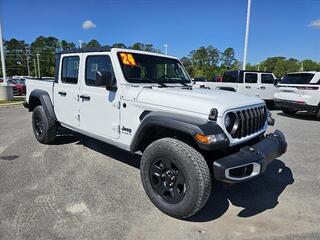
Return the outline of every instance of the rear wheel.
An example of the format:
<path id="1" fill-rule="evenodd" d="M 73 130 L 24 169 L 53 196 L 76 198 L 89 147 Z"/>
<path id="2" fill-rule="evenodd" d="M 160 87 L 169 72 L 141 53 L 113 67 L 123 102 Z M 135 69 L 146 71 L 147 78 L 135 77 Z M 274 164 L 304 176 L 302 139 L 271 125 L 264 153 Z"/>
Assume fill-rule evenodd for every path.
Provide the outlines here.
<path id="1" fill-rule="evenodd" d="M 186 218 L 191 216 L 198 212 L 206 203 L 209 197 L 211 189 L 211 178 L 208 166 L 203 156 L 192 147 L 178 140 L 171 138 L 164 138 L 156 141 L 149 145 L 144 152 L 141 161 L 140 169 L 142 182 L 146 193 L 155 206 L 163 212 L 171 216 L 178 218 Z"/>
<path id="2" fill-rule="evenodd" d="M 43 108 L 43 106 L 37 106 L 33 111 L 32 119 L 33 131 L 36 138 L 40 143 L 48 144 L 54 142 L 56 138 L 57 128 L 55 123 L 53 126 L 50 126 L 48 118 Z"/>
<path id="3" fill-rule="evenodd" d="M 296 110 L 295 110 L 287 108 L 282 107 L 283 114 L 284 113 L 288 115 L 293 115 L 298 111 Z"/>

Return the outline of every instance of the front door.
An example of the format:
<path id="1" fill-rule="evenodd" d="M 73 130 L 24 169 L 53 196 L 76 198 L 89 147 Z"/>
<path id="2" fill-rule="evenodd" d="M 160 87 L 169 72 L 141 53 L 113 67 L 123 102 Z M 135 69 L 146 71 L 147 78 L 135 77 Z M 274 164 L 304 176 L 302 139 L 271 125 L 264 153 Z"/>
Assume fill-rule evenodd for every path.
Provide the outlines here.
<path id="1" fill-rule="evenodd" d="M 54 106 L 57 119 L 61 124 L 68 126 L 72 128 L 76 128 L 80 125 L 79 118 L 79 101 L 78 97 L 79 93 L 79 69 L 80 55 L 73 55 L 71 56 L 64 56 L 61 61 L 60 66 L 60 71 L 58 79 L 58 83 L 54 85 Z"/>
<path id="2" fill-rule="evenodd" d="M 107 53 L 101 54 L 88 54 L 84 54 L 84 60 L 85 60 L 81 82 L 79 98 L 80 96 L 80 126 L 82 130 L 103 138 L 118 138 L 119 136 L 120 107 L 119 100 L 119 93 L 115 90 L 110 91 L 106 90 L 106 83 L 97 81 L 96 74 L 103 71 L 110 71 L 114 77 L 113 69 L 111 59 Z"/>

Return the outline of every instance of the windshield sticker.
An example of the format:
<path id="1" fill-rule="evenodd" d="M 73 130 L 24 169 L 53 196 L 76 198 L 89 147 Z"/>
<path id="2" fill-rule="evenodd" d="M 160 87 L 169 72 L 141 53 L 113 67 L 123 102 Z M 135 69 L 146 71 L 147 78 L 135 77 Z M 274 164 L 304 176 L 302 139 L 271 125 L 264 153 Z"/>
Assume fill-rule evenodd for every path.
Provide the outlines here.
<path id="1" fill-rule="evenodd" d="M 131 66 L 136 66 L 136 63 L 134 58 L 132 54 L 128 53 L 120 53 L 120 54 L 122 61 L 123 64 Z"/>

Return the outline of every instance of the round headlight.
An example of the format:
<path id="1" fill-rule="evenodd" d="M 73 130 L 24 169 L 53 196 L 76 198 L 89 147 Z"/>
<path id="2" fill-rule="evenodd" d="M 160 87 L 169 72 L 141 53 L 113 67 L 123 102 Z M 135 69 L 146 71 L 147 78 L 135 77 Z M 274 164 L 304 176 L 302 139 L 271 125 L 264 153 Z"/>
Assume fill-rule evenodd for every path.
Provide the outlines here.
<path id="1" fill-rule="evenodd" d="M 236 114 L 232 112 L 228 113 L 225 117 L 225 121 L 224 119 L 225 126 L 228 132 L 232 135 L 234 135 L 236 132 L 239 126 L 239 120 Z"/>
<path id="2" fill-rule="evenodd" d="M 226 115 L 224 122 L 226 128 L 229 129 L 229 128 L 231 124 L 231 120 L 229 116 L 230 115 Z"/>

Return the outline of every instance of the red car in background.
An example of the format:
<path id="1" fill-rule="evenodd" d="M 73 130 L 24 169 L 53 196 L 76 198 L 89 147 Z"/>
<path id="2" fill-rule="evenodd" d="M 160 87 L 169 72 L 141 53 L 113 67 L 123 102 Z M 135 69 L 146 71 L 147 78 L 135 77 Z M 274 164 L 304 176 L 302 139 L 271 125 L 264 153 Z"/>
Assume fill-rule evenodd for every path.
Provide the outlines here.
<path id="1" fill-rule="evenodd" d="M 25 79 L 21 79 L 21 78 L 19 79 L 9 79 L 7 80 L 7 84 L 11 85 L 13 88 L 13 94 L 16 95 L 21 96 L 26 94 L 26 90 Z"/>

